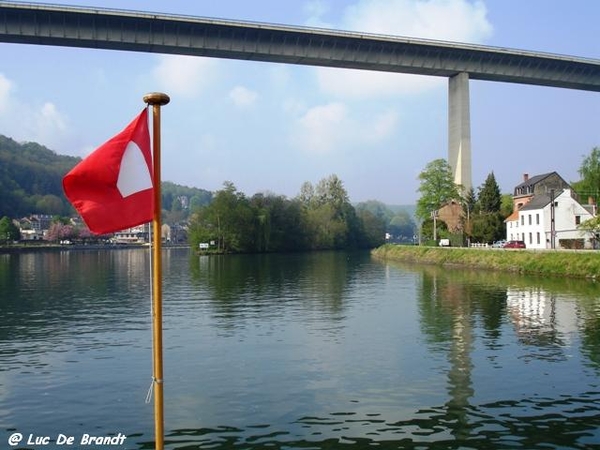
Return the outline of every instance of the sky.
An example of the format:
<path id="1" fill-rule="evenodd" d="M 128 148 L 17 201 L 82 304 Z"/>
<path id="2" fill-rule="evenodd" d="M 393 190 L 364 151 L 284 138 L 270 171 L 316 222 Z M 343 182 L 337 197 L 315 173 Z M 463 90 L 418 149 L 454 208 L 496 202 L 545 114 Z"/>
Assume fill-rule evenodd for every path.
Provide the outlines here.
<path id="1" fill-rule="evenodd" d="M 84 157 L 123 128 L 144 108 L 143 95 L 157 91 L 167 93 L 172 101 L 162 109 L 162 180 L 216 192 L 229 180 L 246 196 L 267 192 L 294 198 L 306 180 L 314 184 L 334 173 L 342 180 L 352 202 L 378 200 L 391 205 L 414 204 L 418 198 L 419 175 L 430 161 L 447 157 L 448 81 L 444 78 L 256 62 L 103 50 L 0 43 L 0 133 L 20 142 L 35 141 L 60 154 Z M 600 43 L 597 36 L 600 1 L 591 0 L 300 0 L 139 1 L 125 0 L 52 0 L 52 4 L 101 7 L 335 29 L 460 42 L 589 58 L 600 59 Z M 577 181 L 582 160 L 600 143 L 600 93 L 554 88 L 470 80 L 470 95 L 473 186 L 478 188 L 492 171 L 502 193 L 510 193 L 527 172 L 530 176 L 556 171 L 568 182 Z"/>

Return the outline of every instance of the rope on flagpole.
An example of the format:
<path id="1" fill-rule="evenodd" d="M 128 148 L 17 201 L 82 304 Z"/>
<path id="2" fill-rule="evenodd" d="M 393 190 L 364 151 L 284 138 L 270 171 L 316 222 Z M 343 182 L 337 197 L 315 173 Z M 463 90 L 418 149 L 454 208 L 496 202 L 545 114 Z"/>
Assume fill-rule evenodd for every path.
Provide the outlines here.
<path id="1" fill-rule="evenodd" d="M 163 383 L 163 379 L 157 379 L 154 377 L 152 377 L 151 383 L 148 390 L 145 401 L 146 404 L 149 404 L 152 400 L 153 393 L 154 389 L 154 385 L 157 384 Z"/>

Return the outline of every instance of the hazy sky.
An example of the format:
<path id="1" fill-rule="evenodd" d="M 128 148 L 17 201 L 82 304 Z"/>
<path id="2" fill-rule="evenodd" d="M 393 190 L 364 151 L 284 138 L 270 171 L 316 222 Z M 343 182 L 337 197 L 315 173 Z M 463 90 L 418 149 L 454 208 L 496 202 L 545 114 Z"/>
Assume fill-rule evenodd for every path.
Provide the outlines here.
<path id="1" fill-rule="evenodd" d="M 247 195 L 268 191 L 294 198 L 304 180 L 314 183 L 331 174 L 339 175 L 353 202 L 375 199 L 391 204 L 414 203 L 418 197 L 418 175 L 431 160 L 447 157 L 447 79 L 242 61 L 86 49 L 0 44 L 0 133 L 19 141 L 37 141 L 58 153 L 83 157 L 124 127 L 144 106 L 142 98 L 147 92 L 162 91 L 171 96 L 171 103 L 163 109 L 162 150 L 162 180 L 215 191 L 228 179 Z M 462 42 L 599 59 L 598 20 L 600 16 L 600 0 L 322 0 L 292 1 L 270 0 L 72 1 L 52 0 L 52 4 L 72 4 L 297 25 L 303 25 Z M 470 81 L 473 184 L 478 188 L 492 170 L 503 193 L 511 192 L 524 173 L 537 174 L 556 171 L 568 181 L 576 181 L 582 158 L 600 143 L 600 93 L 482 81 Z"/>

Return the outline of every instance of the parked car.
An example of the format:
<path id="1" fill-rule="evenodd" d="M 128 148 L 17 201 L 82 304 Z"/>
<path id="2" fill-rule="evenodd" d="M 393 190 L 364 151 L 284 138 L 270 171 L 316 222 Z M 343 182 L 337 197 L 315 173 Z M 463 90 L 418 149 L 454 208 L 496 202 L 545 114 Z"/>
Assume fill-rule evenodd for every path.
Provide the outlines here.
<path id="1" fill-rule="evenodd" d="M 496 241 L 490 246 L 493 248 L 504 248 L 504 247 L 507 242 L 506 240 L 498 240 L 500 241 Z"/>
<path id="2" fill-rule="evenodd" d="M 521 249 L 526 248 L 525 242 L 523 241 L 515 240 L 511 240 L 506 243 L 503 248 L 508 248 Z"/>

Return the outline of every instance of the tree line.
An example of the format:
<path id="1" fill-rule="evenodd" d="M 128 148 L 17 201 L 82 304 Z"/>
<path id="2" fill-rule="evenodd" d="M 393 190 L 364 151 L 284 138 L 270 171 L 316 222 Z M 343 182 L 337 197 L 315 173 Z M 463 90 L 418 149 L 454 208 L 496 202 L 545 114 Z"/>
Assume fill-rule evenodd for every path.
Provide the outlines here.
<path id="1" fill-rule="evenodd" d="M 387 229 L 393 214 L 380 202 L 372 201 L 352 206 L 342 181 L 335 175 L 331 175 L 314 185 L 308 181 L 303 184 L 298 195 L 292 199 L 279 195 L 267 193 L 259 193 L 249 197 L 238 190 L 232 182 L 225 182 L 223 188 L 215 193 L 211 203 L 195 211 L 190 218 L 188 238 L 192 246 L 198 248 L 200 244 L 208 245 L 208 251 L 223 253 L 258 252 L 279 252 L 286 251 L 373 248 L 384 243 Z"/>

